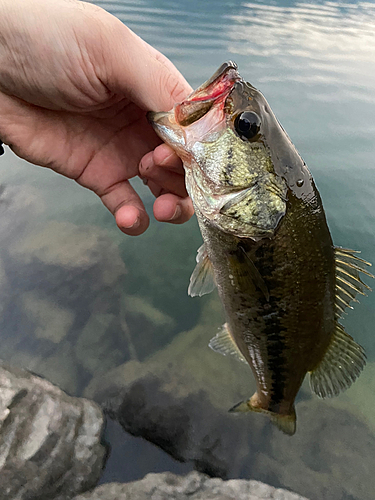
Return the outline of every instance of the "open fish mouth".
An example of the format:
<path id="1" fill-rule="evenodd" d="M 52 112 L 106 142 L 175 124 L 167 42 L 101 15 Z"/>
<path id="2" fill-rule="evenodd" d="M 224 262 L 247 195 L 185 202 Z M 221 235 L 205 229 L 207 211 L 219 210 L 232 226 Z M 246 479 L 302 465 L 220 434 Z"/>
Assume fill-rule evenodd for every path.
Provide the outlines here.
<path id="1" fill-rule="evenodd" d="M 216 71 L 214 75 L 188 96 L 185 100 L 180 103 L 176 104 L 172 110 L 168 112 L 152 112 L 148 113 L 148 119 L 160 133 L 165 128 L 176 130 L 179 127 L 186 127 L 197 121 L 208 113 L 213 106 L 219 107 L 223 110 L 226 99 L 232 90 L 236 82 L 242 80 L 237 70 L 237 64 L 231 61 L 222 64 L 222 66 Z"/>
<path id="2" fill-rule="evenodd" d="M 215 104 L 221 102 L 225 102 L 226 98 L 232 90 L 235 82 L 242 79 L 237 70 L 237 63 L 230 61 L 224 63 L 215 73 L 214 75 L 191 94 L 181 103 L 175 107 L 175 120 L 182 126 L 186 126 L 193 123 L 205 115 L 211 108 Z"/>

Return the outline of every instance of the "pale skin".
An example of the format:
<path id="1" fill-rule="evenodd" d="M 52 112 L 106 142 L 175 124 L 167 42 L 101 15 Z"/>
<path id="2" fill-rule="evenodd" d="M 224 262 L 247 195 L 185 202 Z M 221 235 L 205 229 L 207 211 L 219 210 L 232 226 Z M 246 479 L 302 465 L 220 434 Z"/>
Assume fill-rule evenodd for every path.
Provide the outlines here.
<path id="1" fill-rule="evenodd" d="M 0 0 L 0 139 L 22 158 L 73 179 L 81 185 L 95 192 L 114 216 L 118 227 L 128 235 L 140 235 L 149 226 L 149 218 L 142 201 L 128 181 L 138 175 L 146 182 L 156 198 L 153 209 L 155 218 L 161 222 L 183 223 L 193 215 L 193 206 L 185 190 L 183 169 L 180 161 L 170 148 L 160 142 L 146 118 L 147 110 L 167 110 L 190 93 L 191 88 L 171 62 L 113 16 L 97 6 L 76 0 Z"/>

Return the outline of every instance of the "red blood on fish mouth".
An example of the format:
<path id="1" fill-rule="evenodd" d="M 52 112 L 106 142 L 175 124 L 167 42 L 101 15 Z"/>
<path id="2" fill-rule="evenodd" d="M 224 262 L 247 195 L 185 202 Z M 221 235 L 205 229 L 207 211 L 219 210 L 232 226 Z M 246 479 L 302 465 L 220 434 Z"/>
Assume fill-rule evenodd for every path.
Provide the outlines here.
<path id="1" fill-rule="evenodd" d="M 222 75 L 216 80 L 210 84 L 207 88 L 200 91 L 196 92 L 197 95 L 192 94 L 192 98 L 188 99 L 191 101 L 199 101 L 215 99 L 222 96 L 223 94 L 227 94 L 232 88 L 235 82 L 240 79 L 238 74 L 236 70 L 232 69 Z"/>
<path id="2" fill-rule="evenodd" d="M 203 116 L 210 110 L 213 105 L 224 105 L 226 98 L 232 90 L 235 82 L 241 79 L 236 69 L 229 67 L 224 70 L 213 82 L 211 82 L 206 86 L 204 85 L 195 91 L 184 101 L 175 107 L 175 118 L 178 123 L 183 126 L 189 125 Z"/>

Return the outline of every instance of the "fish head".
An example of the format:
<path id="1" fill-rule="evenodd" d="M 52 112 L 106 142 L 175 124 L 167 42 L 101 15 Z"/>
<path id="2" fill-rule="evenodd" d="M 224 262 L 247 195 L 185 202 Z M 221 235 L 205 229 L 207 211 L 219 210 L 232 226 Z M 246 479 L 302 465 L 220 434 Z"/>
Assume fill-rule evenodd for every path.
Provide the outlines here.
<path id="1" fill-rule="evenodd" d="M 272 236 L 286 212 L 288 191 L 294 187 L 296 192 L 310 175 L 297 152 L 283 129 L 276 119 L 263 95 L 254 87 L 242 79 L 234 62 L 225 62 L 213 76 L 169 112 L 149 113 L 149 119 L 159 136 L 176 151 L 182 160 L 185 168 L 187 190 L 192 199 L 198 216 L 207 220 L 223 231 L 240 237 L 258 239 Z"/>

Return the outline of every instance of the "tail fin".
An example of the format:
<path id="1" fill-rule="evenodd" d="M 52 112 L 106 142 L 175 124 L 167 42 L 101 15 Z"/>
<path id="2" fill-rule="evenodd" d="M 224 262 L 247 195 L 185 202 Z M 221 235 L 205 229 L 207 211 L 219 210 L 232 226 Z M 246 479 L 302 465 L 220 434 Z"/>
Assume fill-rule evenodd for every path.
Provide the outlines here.
<path id="1" fill-rule="evenodd" d="M 283 415 L 270 412 L 271 422 L 277 426 L 282 432 L 290 436 L 294 435 L 296 431 L 296 415 L 294 406 L 290 414 Z"/>
<path id="2" fill-rule="evenodd" d="M 239 403 L 232 407 L 229 411 L 232 412 L 247 412 L 251 411 L 261 413 L 270 416 L 271 422 L 275 425 L 284 433 L 291 436 L 295 434 L 296 430 L 296 415 L 295 410 L 293 405 L 290 414 L 280 414 L 252 405 L 251 398 L 247 401 L 243 401 Z"/>

